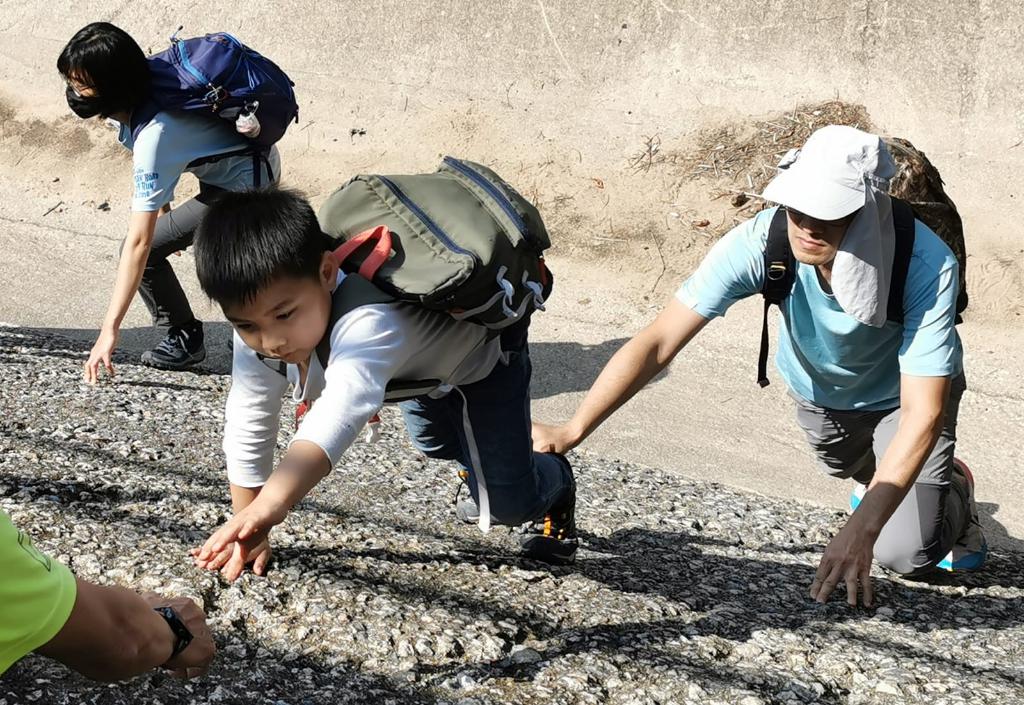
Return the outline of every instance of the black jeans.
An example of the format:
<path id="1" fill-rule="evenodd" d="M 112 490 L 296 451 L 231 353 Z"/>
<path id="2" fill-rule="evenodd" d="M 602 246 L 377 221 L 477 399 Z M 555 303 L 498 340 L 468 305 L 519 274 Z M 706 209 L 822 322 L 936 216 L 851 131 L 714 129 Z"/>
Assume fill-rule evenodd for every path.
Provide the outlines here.
<path id="1" fill-rule="evenodd" d="M 187 325 L 195 319 L 187 298 L 168 259 L 174 253 L 184 250 L 192 244 L 195 231 L 212 201 L 224 189 L 200 183 L 200 194 L 181 205 L 162 215 L 157 220 L 149 256 L 142 277 L 139 292 L 151 315 L 155 325 L 162 327 Z"/>

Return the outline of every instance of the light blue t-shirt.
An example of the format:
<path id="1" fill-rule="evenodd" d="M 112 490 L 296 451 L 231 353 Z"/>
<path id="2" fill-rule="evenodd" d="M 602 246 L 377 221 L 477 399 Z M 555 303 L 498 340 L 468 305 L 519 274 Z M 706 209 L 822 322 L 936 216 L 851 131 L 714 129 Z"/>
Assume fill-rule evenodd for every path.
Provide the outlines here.
<path id="1" fill-rule="evenodd" d="M 190 163 L 197 159 L 244 149 L 249 145 L 228 123 L 185 113 L 164 111 L 159 113 L 139 131 L 137 138 L 133 140 L 131 128 L 121 125 L 118 137 L 119 142 L 133 152 L 134 195 L 132 201 L 132 212 L 153 212 L 173 200 L 175 188 L 182 173 L 187 171 L 195 175 L 201 182 L 232 191 L 241 191 L 254 187 L 252 155 L 228 157 L 206 164 L 190 167 Z M 276 147 L 272 147 L 268 156 L 275 180 L 280 176 L 280 162 Z M 265 186 L 270 181 L 264 164 L 260 183 Z"/>
<path id="2" fill-rule="evenodd" d="M 814 266 L 798 263 L 793 290 L 780 307 L 783 316 L 775 365 L 793 394 L 816 405 L 834 409 L 886 410 L 900 405 L 900 373 L 917 376 L 955 376 L 962 371 L 962 348 L 955 324 L 959 264 L 949 247 L 920 221 L 916 222 L 914 245 L 904 295 L 904 325 L 887 321 L 881 329 L 863 325 L 844 312 L 833 297 L 822 289 Z M 761 292 L 764 276 L 764 251 L 770 224 L 777 209 L 766 210 L 733 229 L 713 247 L 694 274 L 682 284 L 676 295 L 681 302 L 705 318 L 721 317 L 735 301 Z"/>

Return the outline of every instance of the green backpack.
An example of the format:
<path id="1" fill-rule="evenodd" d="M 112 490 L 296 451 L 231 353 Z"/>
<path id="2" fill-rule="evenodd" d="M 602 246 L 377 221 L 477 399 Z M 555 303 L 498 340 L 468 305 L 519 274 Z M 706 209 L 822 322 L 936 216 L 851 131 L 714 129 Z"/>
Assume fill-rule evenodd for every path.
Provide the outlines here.
<path id="1" fill-rule="evenodd" d="M 318 216 L 322 230 L 341 244 L 335 252 L 346 272 L 357 272 L 388 297 L 450 314 L 454 318 L 479 324 L 496 331 L 525 319 L 536 309 L 542 310 L 553 281 L 541 255 L 550 245 L 549 236 L 537 209 L 488 167 L 446 156 L 436 173 L 394 176 L 358 175 L 328 197 Z M 358 295 L 342 297 L 344 310 L 331 312 L 334 320 L 356 306 L 381 300 L 370 287 L 360 286 Z"/>

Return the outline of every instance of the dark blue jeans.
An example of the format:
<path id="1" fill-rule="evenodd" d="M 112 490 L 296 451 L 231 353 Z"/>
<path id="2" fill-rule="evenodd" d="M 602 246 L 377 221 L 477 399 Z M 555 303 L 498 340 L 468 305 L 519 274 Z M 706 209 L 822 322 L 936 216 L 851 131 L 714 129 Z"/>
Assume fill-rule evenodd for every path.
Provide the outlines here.
<path id="1" fill-rule="evenodd" d="M 567 493 L 573 482 L 571 467 L 559 456 L 532 451 L 529 385 L 532 369 L 527 341 L 528 325 L 527 321 L 503 331 L 501 345 L 508 358 L 508 365 L 499 360 L 492 372 L 482 381 L 459 387 L 441 399 L 422 397 L 400 404 L 412 443 L 428 457 L 456 461 L 471 474 L 469 485 L 474 498 L 483 509 L 478 478 L 482 477 L 492 520 L 496 523 L 513 526 L 540 518 Z M 478 460 L 475 464 L 473 442 Z"/>

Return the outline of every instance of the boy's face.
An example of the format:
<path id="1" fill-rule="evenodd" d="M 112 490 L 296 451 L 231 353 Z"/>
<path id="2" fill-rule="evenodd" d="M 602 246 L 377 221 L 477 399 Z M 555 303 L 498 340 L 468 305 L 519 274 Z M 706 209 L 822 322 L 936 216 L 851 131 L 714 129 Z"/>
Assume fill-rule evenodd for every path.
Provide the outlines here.
<path id="1" fill-rule="evenodd" d="M 226 317 L 249 347 L 264 356 L 279 359 L 291 364 L 303 363 L 307 361 L 326 332 L 330 316 L 332 291 L 337 277 L 338 265 L 329 252 L 325 252 L 316 278 L 310 277 L 287 277 L 276 279 L 262 290 L 248 303 L 222 308 Z"/>

